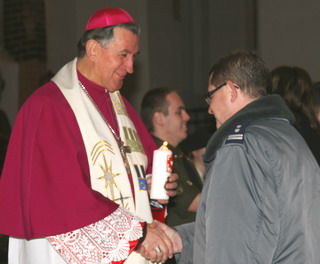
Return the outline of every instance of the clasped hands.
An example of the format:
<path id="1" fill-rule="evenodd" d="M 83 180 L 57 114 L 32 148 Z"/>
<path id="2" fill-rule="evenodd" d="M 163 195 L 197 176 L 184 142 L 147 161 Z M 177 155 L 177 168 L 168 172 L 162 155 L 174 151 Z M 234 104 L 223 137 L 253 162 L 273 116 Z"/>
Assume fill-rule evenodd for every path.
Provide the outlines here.
<path id="1" fill-rule="evenodd" d="M 147 224 L 147 231 L 146 236 L 144 240 L 136 251 L 146 258 L 146 259 L 150 260 L 154 262 L 161 263 L 165 262 L 168 258 L 172 258 L 175 253 L 181 252 L 182 248 L 182 242 L 180 237 L 177 231 L 170 227 L 156 220 L 154 220 L 151 224 Z"/>
<path id="2" fill-rule="evenodd" d="M 172 258 L 174 253 L 181 252 L 182 247 L 182 243 L 179 234 L 175 230 L 164 224 L 156 220 L 155 219 L 152 223 L 147 225 L 147 231 L 145 239 L 136 251 L 149 260 L 156 262 L 165 262 L 168 258 Z M 165 185 L 165 188 L 169 197 L 175 196 L 176 192 L 178 175 L 176 173 L 172 173 L 169 177 Z M 152 177 L 147 179 L 148 187 L 149 191 L 151 186 Z M 157 200 L 158 203 L 163 204 L 167 204 L 169 200 Z"/>

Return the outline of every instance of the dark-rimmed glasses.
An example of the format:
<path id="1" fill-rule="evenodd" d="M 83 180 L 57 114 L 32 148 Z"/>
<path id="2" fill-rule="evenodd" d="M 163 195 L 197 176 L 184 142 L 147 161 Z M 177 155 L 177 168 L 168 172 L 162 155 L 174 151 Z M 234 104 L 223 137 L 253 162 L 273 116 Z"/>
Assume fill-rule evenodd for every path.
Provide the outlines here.
<path id="1" fill-rule="evenodd" d="M 206 101 L 210 106 L 212 95 L 228 83 L 224 83 L 222 84 L 209 92 L 205 93 L 204 96 Z"/>

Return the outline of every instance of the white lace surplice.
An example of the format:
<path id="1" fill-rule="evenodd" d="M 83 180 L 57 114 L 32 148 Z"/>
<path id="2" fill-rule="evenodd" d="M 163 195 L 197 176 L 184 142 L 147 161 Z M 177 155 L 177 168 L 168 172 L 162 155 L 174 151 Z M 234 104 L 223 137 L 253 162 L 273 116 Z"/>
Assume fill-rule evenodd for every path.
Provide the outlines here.
<path id="1" fill-rule="evenodd" d="M 123 261 L 128 257 L 130 248 L 129 242 L 139 239 L 142 235 L 142 228 L 140 223 L 141 219 L 136 218 L 133 214 L 123 208 L 119 207 L 115 212 L 102 220 L 75 231 L 46 238 L 27 240 L 14 238 L 10 238 L 9 249 L 9 264 L 15 264 L 19 263 L 30 264 L 64 264 L 68 263 L 72 264 L 95 263 L 112 263 L 112 261 Z M 14 254 L 18 248 L 21 255 Z"/>

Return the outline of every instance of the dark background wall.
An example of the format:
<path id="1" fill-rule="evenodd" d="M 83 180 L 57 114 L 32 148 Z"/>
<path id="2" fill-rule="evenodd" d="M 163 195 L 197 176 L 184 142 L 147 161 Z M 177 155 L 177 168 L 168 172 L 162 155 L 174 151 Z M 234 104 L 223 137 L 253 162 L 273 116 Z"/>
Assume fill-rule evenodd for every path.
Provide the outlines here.
<path id="1" fill-rule="evenodd" d="M 160 86 L 172 86 L 178 89 L 186 103 L 188 110 L 192 113 L 201 111 L 201 118 L 207 118 L 206 107 L 202 95 L 207 89 L 208 72 L 212 64 L 221 56 L 235 49 L 248 49 L 257 51 L 267 63 L 270 68 L 283 64 L 298 65 L 307 69 L 315 81 L 320 79 L 320 55 L 317 49 L 320 45 L 319 20 L 320 0 L 270 0 L 266 1 L 250 0 L 160 0 L 108 0 L 109 7 L 121 7 L 130 12 L 142 29 L 141 42 L 141 52 L 136 62 L 135 73 L 126 79 L 122 92 L 138 110 L 142 97 L 147 90 Z M 0 67 L 7 84 L 0 106 L 6 110 L 12 123 L 21 104 L 38 85 L 40 77 L 48 70 L 55 72 L 76 55 L 76 44 L 84 29 L 89 16 L 96 10 L 104 7 L 106 2 L 99 0 L 82 1 L 76 0 L 0 0 Z"/>

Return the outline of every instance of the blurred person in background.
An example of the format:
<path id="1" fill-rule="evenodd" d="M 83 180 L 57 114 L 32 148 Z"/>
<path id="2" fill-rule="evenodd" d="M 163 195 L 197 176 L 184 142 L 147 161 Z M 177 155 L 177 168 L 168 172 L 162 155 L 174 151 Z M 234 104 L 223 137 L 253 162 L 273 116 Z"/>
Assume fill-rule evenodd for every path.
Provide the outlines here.
<path id="1" fill-rule="evenodd" d="M 271 79 L 272 83 L 269 93 L 278 94 L 283 98 L 295 117 L 294 125 L 306 141 L 317 161 L 320 165 L 320 125 L 317 120 L 316 113 L 316 107 L 314 101 L 316 95 L 311 78 L 307 71 L 304 69 L 299 67 L 283 66 L 275 67 L 271 72 Z"/>
<path id="2" fill-rule="evenodd" d="M 318 122 L 320 125 L 320 81 L 315 83 L 314 82 L 315 96 L 315 101 L 316 117 Z"/>
<path id="3" fill-rule="evenodd" d="M 180 144 L 183 140 L 187 138 L 187 125 L 190 118 L 185 108 L 184 102 L 176 90 L 168 87 L 158 87 L 147 92 L 142 99 L 141 108 L 141 116 L 144 123 L 155 141 L 159 148 L 166 140 L 169 144 L 169 148 L 173 153 L 173 171 L 179 175 L 177 182 L 178 186 L 176 190 L 178 195 L 171 197 L 167 206 L 167 212 L 166 223 L 171 226 L 187 223 L 194 221 L 199 201 L 201 196 L 202 182 L 201 178 L 193 164 L 187 157 Z"/>
<path id="4" fill-rule="evenodd" d="M 201 196 L 201 191 L 203 183 L 197 170 L 184 151 L 180 143 L 187 138 L 187 133 L 188 129 L 187 125 L 190 118 L 185 108 L 184 102 L 176 90 L 166 87 L 158 87 L 147 92 L 142 99 L 141 110 L 141 117 L 152 136 L 157 146 L 160 147 L 165 140 L 169 143 L 168 148 L 172 151 L 173 159 L 173 166 L 172 171 L 179 175 L 177 182 L 176 196 L 170 198 L 167 207 L 167 214 L 165 217 L 165 223 L 172 226 L 193 222 L 195 219 L 198 206 Z M 169 264 L 176 263 L 174 258 L 168 260 L 164 263 Z"/>
<path id="5" fill-rule="evenodd" d="M 200 176 L 203 182 L 204 182 L 205 178 L 205 167 L 203 159 L 203 155 L 205 152 L 207 143 L 214 132 L 215 131 L 215 127 L 207 125 L 205 126 L 200 126 L 195 129 L 195 131 L 190 134 L 182 143 L 183 148 L 189 155 L 190 160 L 192 161 Z"/>

